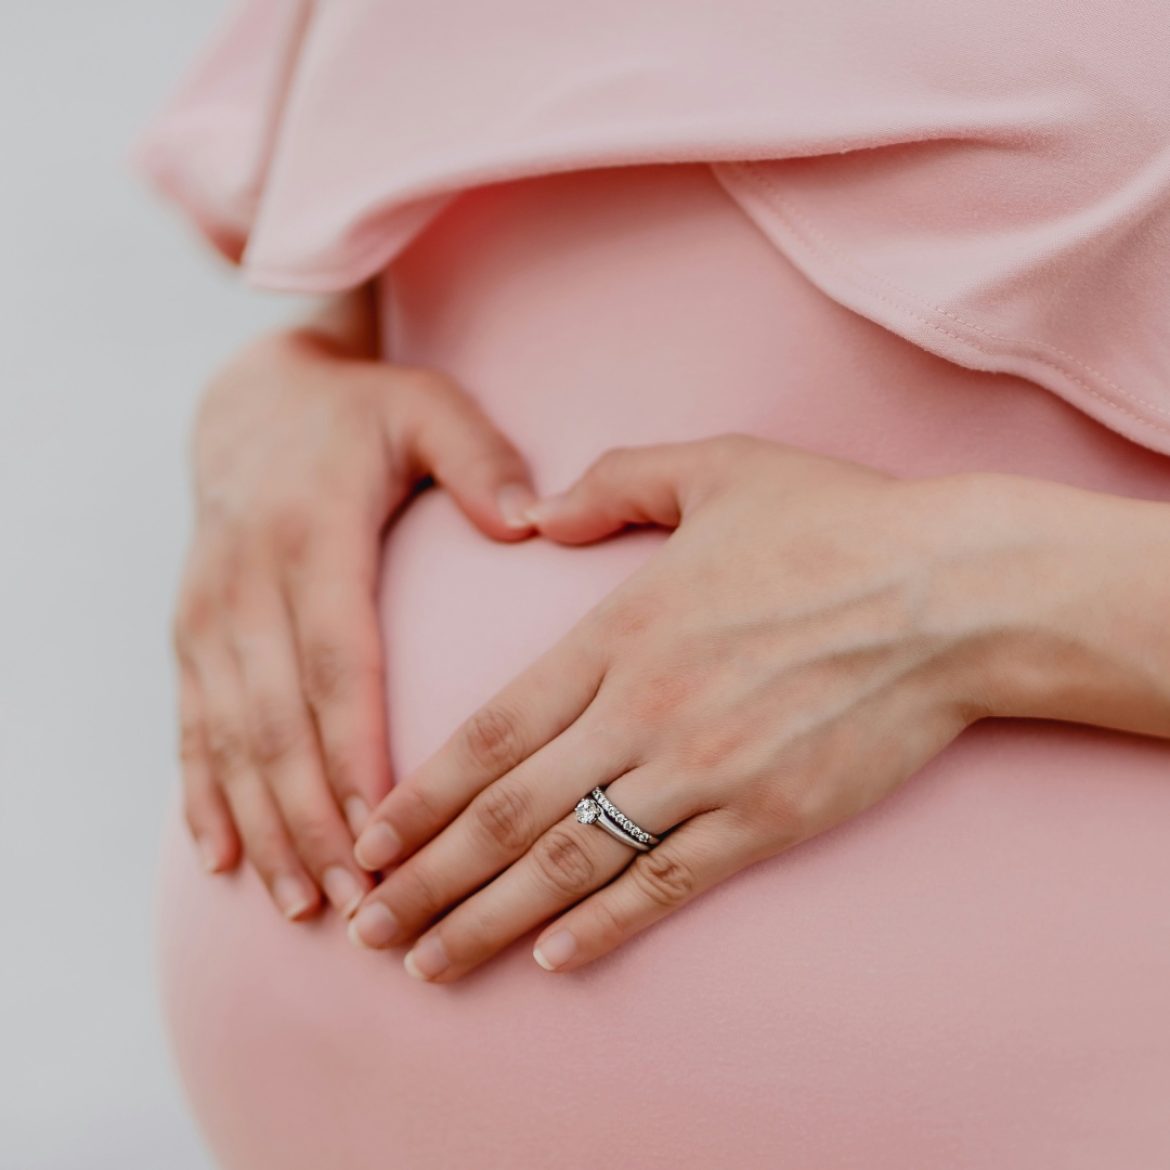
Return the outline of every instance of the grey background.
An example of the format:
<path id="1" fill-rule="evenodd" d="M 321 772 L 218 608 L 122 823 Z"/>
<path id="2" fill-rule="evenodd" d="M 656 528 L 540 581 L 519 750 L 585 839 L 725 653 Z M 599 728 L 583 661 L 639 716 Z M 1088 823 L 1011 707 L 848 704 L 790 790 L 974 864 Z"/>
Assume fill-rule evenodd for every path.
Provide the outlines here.
<path id="1" fill-rule="evenodd" d="M 224 3 L 67 0 L 43 4 L 6 1 L 0 35 L 0 888 L 0 1170 L 206 1170 L 210 1163 L 186 1114 L 162 1034 L 152 976 L 152 890 L 161 818 L 176 785 L 168 630 L 170 602 L 188 526 L 184 432 L 199 386 L 218 361 L 246 336 L 295 311 L 289 302 L 244 290 L 126 170 L 127 146 L 222 15 Z"/>

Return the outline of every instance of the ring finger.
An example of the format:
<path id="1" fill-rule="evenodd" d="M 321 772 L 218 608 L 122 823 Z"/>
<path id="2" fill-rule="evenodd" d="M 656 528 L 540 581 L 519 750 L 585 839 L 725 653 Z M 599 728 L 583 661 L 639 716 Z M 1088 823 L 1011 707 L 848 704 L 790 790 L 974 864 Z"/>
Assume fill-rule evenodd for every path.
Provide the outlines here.
<path id="1" fill-rule="evenodd" d="M 487 784 L 448 826 L 389 873 L 356 913 L 351 929 L 352 941 L 364 946 L 384 947 L 416 937 L 428 924 L 522 857 L 538 838 L 574 807 L 582 792 L 626 771 L 630 762 L 617 743 L 608 742 L 587 712 L 572 726 L 493 783 Z"/>
<path id="2" fill-rule="evenodd" d="M 458 906 L 418 941 L 404 961 L 409 973 L 420 979 L 450 983 L 474 968 L 532 929 L 613 880 L 638 856 L 638 851 L 593 824 L 581 824 L 569 813 L 536 840 L 528 852 L 488 885 Z M 701 810 L 692 796 L 669 783 L 669 778 L 650 765 L 625 773 L 606 788 L 606 796 L 641 827 L 660 836 Z"/>

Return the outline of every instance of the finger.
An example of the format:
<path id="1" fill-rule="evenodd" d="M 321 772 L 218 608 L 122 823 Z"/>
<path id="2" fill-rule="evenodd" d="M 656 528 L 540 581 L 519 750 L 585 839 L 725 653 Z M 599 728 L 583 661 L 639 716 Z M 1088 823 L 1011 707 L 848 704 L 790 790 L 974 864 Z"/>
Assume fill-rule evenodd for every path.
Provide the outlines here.
<path id="1" fill-rule="evenodd" d="M 274 590 L 271 595 L 251 598 L 235 615 L 232 643 L 243 686 L 249 744 L 254 766 L 273 798 L 298 856 L 335 908 L 346 917 L 353 912 L 370 886 L 370 880 L 352 858 L 352 840 L 325 776 L 312 718 L 301 693 L 293 634 L 281 597 Z"/>
<path id="2" fill-rule="evenodd" d="M 374 599 L 377 571 L 377 545 L 356 535 L 327 532 L 313 538 L 302 559 L 287 566 L 285 601 L 296 645 L 294 668 L 316 729 L 327 782 L 354 837 L 364 829 L 372 809 L 391 786 L 386 714 L 382 637 Z"/>
<path id="3" fill-rule="evenodd" d="M 487 886 L 459 905 L 418 941 L 404 960 L 407 971 L 417 978 L 446 982 L 459 978 L 550 917 L 603 887 L 643 855 L 594 824 L 581 824 L 573 814 L 563 818 L 539 838 L 525 855 Z M 605 789 L 615 804 L 649 831 L 662 833 L 685 818 L 696 805 L 696 791 L 671 784 L 659 769 L 647 766 L 625 774 Z"/>
<path id="4" fill-rule="evenodd" d="M 634 448 L 615 448 L 603 453 L 565 493 L 544 499 L 528 509 L 528 514 L 543 535 L 562 543 L 577 544 L 599 540 L 630 524 L 677 527 L 683 515 L 712 480 L 719 467 L 727 458 L 727 448 L 740 440 L 735 436 L 725 439 Z"/>
<path id="5" fill-rule="evenodd" d="M 415 936 L 427 925 L 519 859 L 554 824 L 572 810 L 584 793 L 625 771 L 629 763 L 618 743 L 607 741 L 604 727 L 586 711 L 572 726 L 495 782 L 488 784 L 447 827 L 395 870 L 368 896 L 351 923 L 351 941 L 366 947 L 386 947 Z"/>
<path id="6" fill-rule="evenodd" d="M 461 725 L 429 760 L 389 792 L 356 842 L 355 855 L 364 868 L 375 870 L 399 861 L 446 826 L 486 786 L 513 769 L 572 724 L 588 706 L 598 691 L 604 671 L 600 651 L 582 624 L 557 643 Z"/>
<path id="7" fill-rule="evenodd" d="M 310 914 L 319 904 L 319 892 L 292 847 L 276 806 L 253 765 L 246 730 L 242 722 L 243 694 L 228 651 L 204 660 L 197 678 L 206 704 L 208 753 L 213 775 L 227 803 L 247 857 L 283 914 L 292 921 Z"/>
<path id="8" fill-rule="evenodd" d="M 532 526 L 524 511 L 536 499 L 526 461 L 471 396 L 449 378 L 431 373 L 411 383 L 409 392 L 397 397 L 398 426 L 404 429 L 413 463 L 445 488 L 474 525 L 488 535 L 499 540 L 515 540 L 531 534 Z"/>
<path id="9" fill-rule="evenodd" d="M 240 844 L 227 804 L 213 778 L 205 736 L 202 696 L 192 668 L 181 663 L 178 674 L 179 696 L 179 751 L 182 773 L 185 819 L 208 871 L 215 873 L 232 869 L 240 859 Z"/>
<path id="10" fill-rule="evenodd" d="M 739 819 L 723 808 L 693 816 L 651 850 L 640 854 L 616 880 L 593 894 L 548 927 L 534 945 L 533 958 L 548 971 L 574 970 L 617 948 L 640 931 L 663 918 L 748 865 L 753 858 L 745 843 L 745 828 Z"/>

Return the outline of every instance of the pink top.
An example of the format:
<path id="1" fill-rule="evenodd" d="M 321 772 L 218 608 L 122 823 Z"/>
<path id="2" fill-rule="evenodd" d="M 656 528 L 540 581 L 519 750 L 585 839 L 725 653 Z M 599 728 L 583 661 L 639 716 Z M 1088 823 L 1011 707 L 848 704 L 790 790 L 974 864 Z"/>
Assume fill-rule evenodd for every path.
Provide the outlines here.
<path id="1" fill-rule="evenodd" d="M 477 184 L 550 172 L 636 162 L 708 161 L 728 192 L 784 254 L 829 296 L 918 345 L 964 366 L 1026 376 L 1138 443 L 1170 454 L 1170 27 L 1157 0 L 984 0 L 964 6 L 929 0 L 723 0 L 603 0 L 561 6 L 545 0 L 333 0 L 245 0 L 138 143 L 137 163 L 257 286 L 321 292 L 354 285 L 382 270 L 455 194 Z"/>

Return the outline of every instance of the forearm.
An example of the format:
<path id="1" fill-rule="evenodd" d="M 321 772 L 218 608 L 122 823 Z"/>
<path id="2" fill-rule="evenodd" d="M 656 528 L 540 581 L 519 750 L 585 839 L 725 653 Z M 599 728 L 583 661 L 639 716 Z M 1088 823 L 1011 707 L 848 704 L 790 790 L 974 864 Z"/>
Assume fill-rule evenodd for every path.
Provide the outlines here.
<path id="1" fill-rule="evenodd" d="M 943 574 L 957 624 L 971 634 L 967 666 L 975 702 L 986 714 L 1063 720 L 1170 738 L 1170 504 L 1098 493 L 1045 481 L 1007 475 L 960 476 L 958 521 L 968 529 L 967 552 L 953 559 Z"/>

